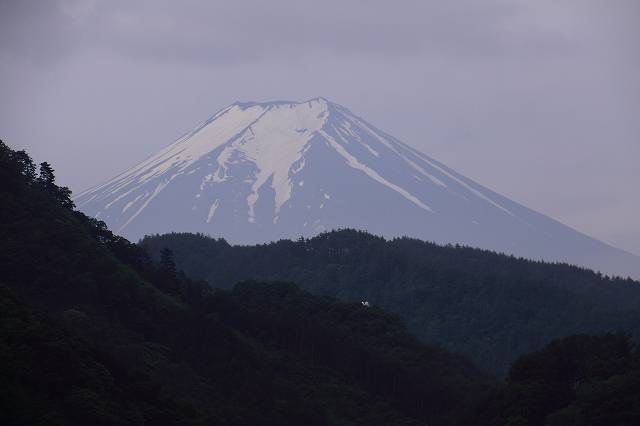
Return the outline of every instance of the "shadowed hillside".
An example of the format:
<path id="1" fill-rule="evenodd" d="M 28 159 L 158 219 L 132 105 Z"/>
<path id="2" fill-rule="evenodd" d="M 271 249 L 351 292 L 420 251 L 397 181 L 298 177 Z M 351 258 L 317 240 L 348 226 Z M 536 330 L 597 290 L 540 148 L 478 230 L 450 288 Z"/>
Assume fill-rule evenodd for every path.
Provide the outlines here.
<path id="1" fill-rule="evenodd" d="M 231 246 L 226 241 L 195 234 L 170 234 L 146 237 L 140 243 L 155 259 L 165 246 L 173 250 L 178 267 L 194 278 L 209 281 L 214 287 L 224 288 L 235 282 L 248 279 L 290 281 L 315 294 L 329 295 L 346 301 L 357 302 L 364 300 L 403 317 L 411 331 L 425 341 L 439 344 L 449 350 L 465 354 L 490 371 L 503 375 L 518 355 L 540 348 L 553 338 L 578 333 L 606 332 L 622 330 L 640 337 L 640 283 L 629 279 L 610 278 L 588 270 L 563 264 L 536 262 L 465 247 L 443 246 L 408 238 L 388 240 L 359 231 L 344 230 L 325 233 L 312 239 L 286 240 L 258 246 Z"/>
<path id="2" fill-rule="evenodd" d="M 407 332 L 399 319 L 380 310 L 311 295 L 288 283 L 242 283 L 230 291 L 212 291 L 206 283 L 194 282 L 177 271 L 170 252 L 165 252 L 160 266 L 154 265 L 141 248 L 111 233 L 104 224 L 73 210 L 69 190 L 56 186 L 52 168 L 42 164 L 40 174 L 27 154 L 0 144 L 0 254 L 0 382 L 0 422 L 4 425 L 53 424 L 290 425 L 463 424 L 491 382 L 466 360 L 420 343 Z"/>

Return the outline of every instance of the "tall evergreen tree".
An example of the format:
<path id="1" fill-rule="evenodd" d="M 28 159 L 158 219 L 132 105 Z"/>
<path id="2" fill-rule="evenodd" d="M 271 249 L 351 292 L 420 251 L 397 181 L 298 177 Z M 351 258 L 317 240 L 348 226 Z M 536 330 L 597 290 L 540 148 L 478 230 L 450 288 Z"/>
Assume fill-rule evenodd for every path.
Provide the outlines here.
<path id="1" fill-rule="evenodd" d="M 50 164 L 46 162 L 40 163 L 40 176 L 38 179 L 42 184 L 46 188 L 50 188 L 56 185 L 56 177 L 54 173 L 53 168 Z"/>
<path id="2" fill-rule="evenodd" d="M 40 165 L 40 172 L 38 180 L 42 186 L 45 190 L 53 195 L 55 194 L 55 187 L 56 189 L 55 181 L 55 177 L 54 170 L 48 162 L 42 162 Z"/>
<path id="3" fill-rule="evenodd" d="M 47 161 L 40 164 L 39 176 L 37 181 L 44 191 L 58 200 L 61 206 L 70 209 L 74 209 L 75 205 L 71 199 L 72 191 L 67 187 L 60 187 L 55 184 L 55 172 L 51 165 Z"/>
<path id="4" fill-rule="evenodd" d="M 75 204 L 74 203 L 71 199 L 72 192 L 71 191 L 68 187 L 57 187 L 57 193 L 56 195 L 62 206 L 66 208 L 71 209 L 75 208 Z"/>
<path id="5" fill-rule="evenodd" d="M 35 165 L 32 160 L 30 156 L 23 150 L 19 151 L 13 151 L 12 156 L 14 162 L 18 167 L 21 174 L 27 178 L 28 182 L 34 182 L 36 174 L 35 171 Z"/>

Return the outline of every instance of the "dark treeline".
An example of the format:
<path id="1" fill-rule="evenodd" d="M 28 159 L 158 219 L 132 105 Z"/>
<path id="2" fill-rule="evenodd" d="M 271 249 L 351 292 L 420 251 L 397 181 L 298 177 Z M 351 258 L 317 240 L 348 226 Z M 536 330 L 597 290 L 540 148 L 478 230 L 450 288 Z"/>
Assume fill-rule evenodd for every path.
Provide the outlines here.
<path id="1" fill-rule="evenodd" d="M 0 272 L 0 425 L 48 424 L 135 424 L 308 425 L 464 424 L 492 384 L 489 378 L 464 359 L 420 343 L 407 332 L 399 318 L 358 304 L 345 304 L 329 298 L 311 296 L 291 284 L 240 283 L 231 291 L 213 291 L 207 283 L 192 281 L 176 269 L 172 252 L 166 249 L 159 264 L 152 263 L 143 249 L 110 232 L 103 223 L 74 210 L 67 189 L 56 187 L 51 167 L 44 171 L 48 183 L 44 185 L 29 156 L 0 144 Z"/>
<path id="2" fill-rule="evenodd" d="M 29 155 L 0 144 L 0 422 L 5 425 L 379 425 L 540 425 L 547 424 L 600 425 L 629 425 L 638 423 L 640 361 L 626 335 L 576 336 L 553 342 L 546 349 L 519 358 L 503 383 L 495 382 L 462 357 L 422 343 L 407 332 L 402 319 L 375 306 L 341 302 L 327 296 L 314 296 L 287 282 L 243 282 L 227 290 L 213 289 L 206 282 L 189 279 L 181 270 L 178 254 L 166 246 L 156 252 L 159 262 L 153 262 L 145 250 L 110 232 L 103 223 L 73 210 L 69 189 L 57 187 L 52 167 L 46 165 L 37 173 Z"/>
<path id="3" fill-rule="evenodd" d="M 577 335 L 553 341 L 542 350 L 520 357 L 511 368 L 505 384 L 492 394 L 475 418 L 473 424 L 487 426 L 628 426 L 640 424 L 640 355 L 627 336 L 619 334 Z"/>
<path id="4" fill-rule="evenodd" d="M 236 282 L 249 279 L 291 281 L 314 294 L 327 295 L 351 302 L 366 301 L 403 317 L 410 331 L 426 342 L 439 344 L 447 350 L 467 355 L 486 370 L 501 376 L 505 374 L 510 364 L 521 354 L 541 348 L 553 338 L 574 334 L 624 331 L 636 337 L 640 336 L 640 284 L 630 279 L 611 278 L 589 270 L 568 265 L 530 261 L 483 250 L 457 246 L 443 246 L 408 238 L 400 238 L 388 241 L 361 231 L 342 230 L 322 234 L 311 239 L 287 240 L 257 246 L 231 246 L 226 241 L 195 234 L 170 234 L 145 237 L 140 243 L 156 260 L 163 247 L 173 250 L 178 267 L 194 278 L 205 280 L 218 288 L 226 288 Z"/>

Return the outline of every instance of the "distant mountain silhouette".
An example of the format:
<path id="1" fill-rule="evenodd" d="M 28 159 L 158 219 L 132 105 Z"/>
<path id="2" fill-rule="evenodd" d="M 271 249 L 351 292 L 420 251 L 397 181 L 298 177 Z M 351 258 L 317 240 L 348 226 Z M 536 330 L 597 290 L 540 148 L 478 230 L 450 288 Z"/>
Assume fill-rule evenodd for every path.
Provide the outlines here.
<path id="1" fill-rule="evenodd" d="M 81 211 L 105 221 L 116 232 L 135 240 L 146 234 L 180 231 L 200 232 L 223 237 L 234 243 L 256 243 L 301 236 L 312 236 L 322 231 L 345 227 L 361 229 L 388 237 L 405 235 L 443 243 L 459 243 L 537 259 L 565 261 L 619 275 L 640 277 L 640 258 L 582 234 L 552 219 L 520 205 L 472 181 L 424 154 L 381 131 L 341 106 L 320 97 L 304 102 L 236 103 L 220 111 L 198 127 L 155 155 L 106 183 L 84 192 L 75 200 Z"/>

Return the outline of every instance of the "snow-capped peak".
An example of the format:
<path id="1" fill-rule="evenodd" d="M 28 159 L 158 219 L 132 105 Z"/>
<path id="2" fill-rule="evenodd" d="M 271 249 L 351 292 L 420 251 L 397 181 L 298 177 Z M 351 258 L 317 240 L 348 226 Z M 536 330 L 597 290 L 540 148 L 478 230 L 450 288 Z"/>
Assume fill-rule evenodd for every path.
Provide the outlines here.
<path id="1" fill-rule="evenodd" d="M 108 182 L 79 195 L 75 203 L 87 213 L 104 220 L 116 231 L 134 239 L 150 233 L 174 231 L 193 231 L 222 236 L 233 242 L 248 243 L 311 235 L 326 229 L 348 227 L 364 229 L 387 236 L 409 235 L 440 242 L 456 242 L 539 258 L 566 260 L 579 256 L 579 244 L 594 250 L 604 245 L 509 200 L 466 178 L 426 155 L 381 131 L 341 106 L 321 97 L 304 101 L 237 102 L 221 110 L 163 150 Z"/>

